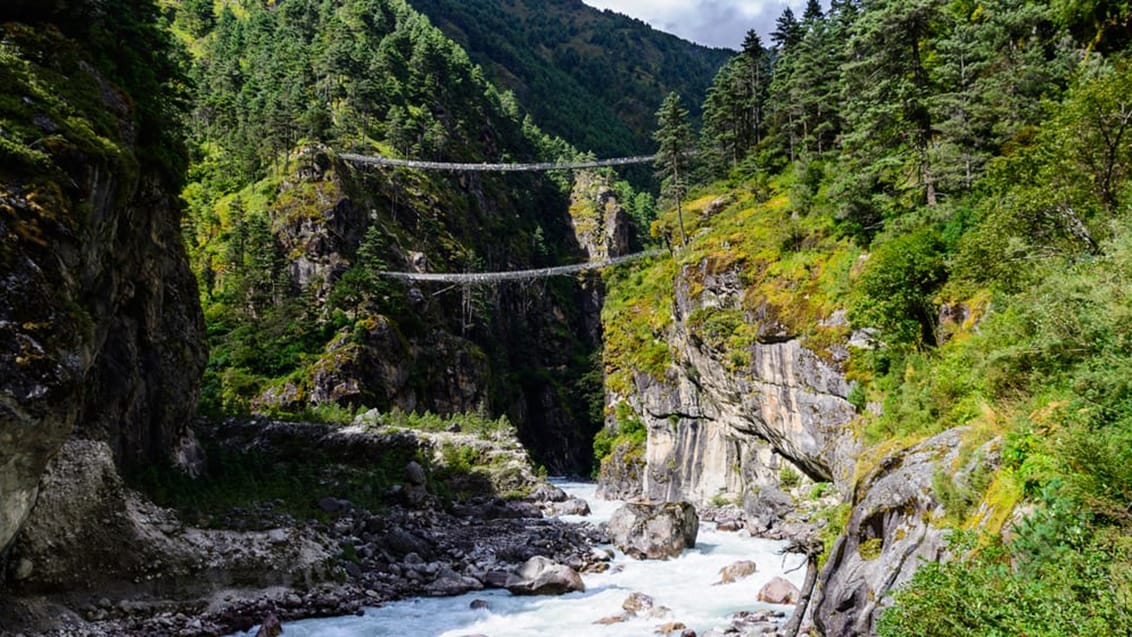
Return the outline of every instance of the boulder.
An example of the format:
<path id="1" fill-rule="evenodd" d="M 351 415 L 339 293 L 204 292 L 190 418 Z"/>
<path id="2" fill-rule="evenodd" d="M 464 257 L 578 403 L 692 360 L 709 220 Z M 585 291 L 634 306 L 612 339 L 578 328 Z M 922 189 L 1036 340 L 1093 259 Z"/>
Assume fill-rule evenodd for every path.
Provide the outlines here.
<path id="1" fill-rule="evenodd" d="M 572 498 L 562 502 L 554 503 L 546 506 L 548 513 L 555 516 L 570 515 L 585 516 L 591 513 L 590 507 L 585 500 L 578 498 Z"/>
<path id="2" fill-rule="evenodd" d="M 549 483 L 543 482 L 535 486 L 529 496 L 529 500 L 537 502 L 564 502 L 570 498 L 561 488 Z"/>
<path id="3" fill-rule="evenodd" d="M 268 614 L 264 619 L 258 631 L 256 632 L 255 637 L 278 637 L 283 634 L 283 629 L 277 616 L 273 614 Z"/>
<path id="4" fill-rule="evenodd" d="M 585 591 L 585 586 L 579 574 L 573 569 L 542 556 L 534 556 L 528 560 L 514 573 L 508 578 L 504 587 L 514 595 L 557 595 L 577 591 Z"/>
<path id="5" fill-rule="evenodd" d="M 424 486 L 426 483 L 426 474 L 424 469 L 416 460 L 408 462 L 405 468 L 405 477 L 407 484 L 415 486 Z"/>
<path id="6" fill-rule="evenodd" d="M 677 556 L 686 548 L 694 547 L 698 531 L 699 522 L 694 506 L 687 502 L 648 503 L 636 502 L 625 504 L 614 512 L 608 524 L 608 529 L 615 545 L 621 550 L 635 559 L 664 559 Z"/>
<path id="7" fill-rule="evenodd" d="M 781 577 L 775 577 L 762 588 L 758 593 L 757 599 L 760 601 L 773 604 L 796 604 L 800 596 L 800 591 L 795 585 Z"/>
<path id="8" fill-rule="evenodd" d="M 956 473 L 965 430 L 958 428 L 943 432 L 883 459 L 857 484 L 856 491 L 860 496 L 855 503 L 843 533 L 829 552 L 829 557 L 819 577 L 814 599 L 814 621 L 819 631 L 829 635 L 859 636 L 875 634 L 875 624 L 889 592 L 909 580 L 922 564 L 945 560 L 947 528 L 934 522 L 942 512 L 942 505 L 937 501 L 933 484 L 941 471 L 960 478 L 993 454 L 975 452 L 966 466 Z"/>
<path id="9" fill-rule="evenodd" d="M 755 562 L 747 560 L 740 560 L 720 570 L 721 580 L 716 584 L 727 584 L 735 582 L 750 576 L 758 570 Z"/>
<path id="10" fill-rule="evenodd" d="M 652 609 L 655 605 L 655 601 L 651 596 L 638 592 L 633 592 L 623 603 L 621 608 L 633 614 L 637 614 L 643 611 Z"/>

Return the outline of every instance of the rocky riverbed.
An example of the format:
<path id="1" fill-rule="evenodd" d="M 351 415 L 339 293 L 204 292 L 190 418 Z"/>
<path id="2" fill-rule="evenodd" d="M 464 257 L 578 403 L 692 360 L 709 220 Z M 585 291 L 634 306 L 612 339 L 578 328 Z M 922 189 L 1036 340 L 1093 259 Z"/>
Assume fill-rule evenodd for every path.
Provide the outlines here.
<path id="1" fill-rule="evenodd" d="M 0 598 L 0 635 L 150 635 L 209 636 L 247 629 L 271 614 L 283 619 L 344 615 L 391 600 L 417 596 L 447 596 L 504 584 L 509 574 L 536 554 L 581 571 L 600 561 L 591 547 L 606 539 L 595 529 L 546 517 L 545 513 L 582 511 L 584 506 L 537 476 L 511 430 L 471 433 L 461 431 L 413 432 L 381 426 L 372 416 L 349 427 L 259 420 L 196 424 L 204 442 L 227 462 L 256 458 L 249 480 L 223 484 L 226 489 L 257 488 L 291 471 L 299 483 L 291 495 L 216 512 L 196 507 L 162 508 L 119 478 L 104 444 L 70 442 L 47 472 L 57 501 L 43 520 L 32 519 L 7 558 L 8 588 Z M 207 488 L 214 476 L 199 485 L 188 500 L 225 495 Z M 474 449 L 459 456 L 468 466 L 445 464 L 453 449 Z M 296 503 L 312 513 L 306 520 L 295 513 Z M 83 544 L 100 549 L 83 553 Z"/>
<path id="2" fill-rule="evenodd" d="M 332 634 L 341 637 L 405 634 L 451 637 L 478 634 L 499 637 L 569 634 L 616 637 L 662 634 L 707 636 L 775 634 L 781 632 L 798 598 L 802 556 L 780 553 L 787 543 L 752 538 L 745 532 L 719 531 L 714 524 L 704 523 L 694 546 L 668 559 L 635 559 L 612 547 L 599 547 L 596 553 L 603 560 L 583 572 L 584 590 L 534 597 L 515 596 L 503 589 L 489 588 L 451 597 L 417 597 L 366 609 L 361 615 L 285 622 L 286 636 L 309 637 Z M 568 521 L 599 525 L 614 516 L 621 503 L 592 499 L 593 514 L 585 517 L 565 516 Z M 593 484 L 559 483 L 567 493 L 587 499 L 593 495 Z M 255 628 L 239 635 L 254 637 Z"/>
<path id="3" fill-rule="evenodd" d="M 605 587 L 612 618 L 633 584 L 617 583 L 623 565 L 612 564 L 613 552 L 594 548 L 611 540 L 603 525 L 579 522 L 609 519 L 611 502 L 593 501 L 598 514 L 588 518 L 590 504 L 537 476 L 525 452 L 508 427 L 466 432 L 456 423 L 441 431 L 407 431 L 368 413 L 349 426 L 255 420 L 199 421 L 195 428 L 210 453 L 209 475 L 187 482 L 122 480 L 114 469 L 108 448 L 94 442 L 69 442 L 47 472 L 50 517 L 32 519 L 7 558 L 9 590 L 0 599 L 0 635 L 168 635 L 202 637 L 246 631 L 272 616 L 285 622 L 305 618 L 354 616 L 396 600 L 508 595 L 503 589 L 522 590 L 508 579 L 533 557 L 543 557 Z M 700 552 L 710 552 L 721 542 L 735 545 L 735 561 L 754 548 L 740 544 L 761 526 L 737 507 L 704 510 L 711 527 L 714 538 Z M 778 627 L 790 607 L 735 615 L 734 624 L 741 634 Z M 245 491 L 276 495 L 238 506 L 206 506 Z M 738 595 L 725 612 L 747 611 L 745 600 L 755 601 L 757 587 Z M 682 567 L 718 581 L 720 564 Z M 661 589 L 660 603 L 675 607 L 685 592 Z M 643 567 L 653 581 L 667 568 L 661 563 Z M 145 494 L 167 497 L 176 507 L 156 506 Z M 693 621 L 698 611 L 689 607 L 682 620 Z M 176 489 L 187 490 L 188 496 L 168 498 Z M 763 558 L 759 576 L 771 577 Z M 284 478 L 283 492 L 268 488 Z"/>

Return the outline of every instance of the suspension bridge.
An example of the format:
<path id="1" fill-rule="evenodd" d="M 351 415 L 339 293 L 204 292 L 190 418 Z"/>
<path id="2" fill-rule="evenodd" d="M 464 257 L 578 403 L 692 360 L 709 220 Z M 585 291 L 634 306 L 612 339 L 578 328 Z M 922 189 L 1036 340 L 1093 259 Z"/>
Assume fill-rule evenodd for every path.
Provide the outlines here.
<path id="1" fill-rule="evenodd" d="M 475 284 L 490 284 L 508 281 L 527 281 L 555 276 L 565 276 L 585 271 L 599 269 L 663 254 L 665 250 L 653 249 L 616 257 L 567 265 L 532 269 L 494 272 L 444 273 L 404 272 L 385 271 L 377 272 L 379 276 L 409 281 L 441 282 L 464 285 Z"/>
<path id="2" fill-rule="evenodd" d="M 389 167 L 402 167 L 436 171 L 463 172 L 543 172 L 557 170 L 572 170 L 592 168 L 622 166 L 655 162 L 657 155 L 652 155 L 569 162 L 507 163 L 460 163 L 427 161 L 393 158 L 377 155 L 365 155 L 350 153 L 340 153 L 339 157 L 343 160 L 359 164 Z"/>
<path id="3" fill-rule="evenodd" d="M 621 166 L 655 162 L 657 155 L 636 156 L 568 162 L 504 163 L 475 163 L 441 162 L 393 158 L 377 155 L 366 155 L 351 153 L 339 153 L 339 158 L 349 162 L 365 165 L 387 167 L 401 167 L 433 171 L 464 172 L 539 172 Z M 664 250 L 654 249 L 610 258 L 566 265 L 522 270 L 486 272 L 443 273 L 396 271 L 381 271 L 374 273 L 382 277 L 415 282 L 438 282 L 458 285 L 491 284 L 510 281 L 528 281 L 556 276 L 565 276 L 613 266 L 663 254 Z"/>

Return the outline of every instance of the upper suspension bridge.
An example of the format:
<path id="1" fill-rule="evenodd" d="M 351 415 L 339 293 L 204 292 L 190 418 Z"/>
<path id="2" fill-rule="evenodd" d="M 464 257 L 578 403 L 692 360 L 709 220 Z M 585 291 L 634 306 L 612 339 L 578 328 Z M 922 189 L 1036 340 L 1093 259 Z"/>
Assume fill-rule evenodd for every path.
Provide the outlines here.
<path id="1" fill-rule="evenodd" d="M 399 159 L 376 155 L 364 155 L 352 153 L 340 153 L 339 158 L 355 163 L 391 167 L 404 167 L 425 170 L 459 172 L 541 172 L 557 170 L 571 170 L 592 168 L 621 166 L 655 162 L 657 155 L 635 156 L 596 160 L 585 160 L 573 162 L 502 163 L 465 163 L 428 161 Z"/>
<path id="2" fill-rule="evenodd" d="M 403 167 L 423 170 L 457 172 L 539 172 L 621 166 L 655 162 L 657 155 L 652 155 L 566 162 L 506 163 L 472 163 L 442 162 L 399 159 L 376 155 L 366 155 L 351 153 L 339 153 L 341 159 L 358 164 L 388 167 Z M 508 281 L 527 281 L 555 276 L 564 276 L 591 270 L 599 269 L 662 254 L 664 250 L 654 249 L 610 258 L 560 266 L 520 270 L 487 272 L 442 273 L 395 271 L 379 271 L 374 274 L 384 277 L 408 281 L 452 283 L 459 285 L 490 284 Z"/>

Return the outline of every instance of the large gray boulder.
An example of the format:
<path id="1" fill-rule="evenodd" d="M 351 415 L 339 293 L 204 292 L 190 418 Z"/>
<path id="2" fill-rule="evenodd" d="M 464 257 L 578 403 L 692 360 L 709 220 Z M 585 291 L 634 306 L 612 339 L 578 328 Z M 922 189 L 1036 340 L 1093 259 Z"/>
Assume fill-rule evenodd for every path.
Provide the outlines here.
<path id="1" fill-rule="evenodd" d="M 646 503 L 636 502 L 625 504 L 614 512 L 608 524 L 608 529 L 615 545 L 628 555 L 637 559 L 664 559 L 677 556 L 686 548 L 694 547 L 698 532 L 699 520 L 694 506 L 687 502 Z"/>
<path id="2" fill-rule="evenodd" d="M 504 587 L 514 595 L 557 595 L 577 591 L 585 591 L 585 586 L 579 574 L 574 569 L 542 556 L 534 556 L 528 560 L 514 573 L 509 576 Z"/>
<path id="3" fill-rule="evenodd" d="M 782 577 L 775 577 L 764 586 L 758 593 L 757 598 L 759 601 L 773 604 L 793 604 L 797 603 L 801 593 L 797 586 Z"/>

